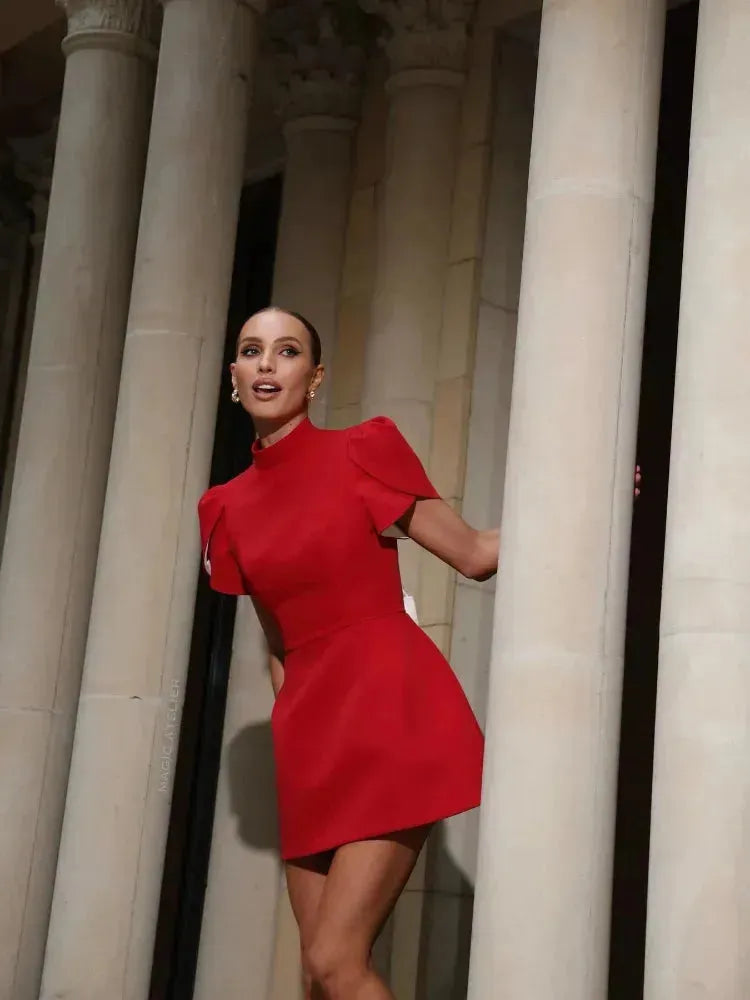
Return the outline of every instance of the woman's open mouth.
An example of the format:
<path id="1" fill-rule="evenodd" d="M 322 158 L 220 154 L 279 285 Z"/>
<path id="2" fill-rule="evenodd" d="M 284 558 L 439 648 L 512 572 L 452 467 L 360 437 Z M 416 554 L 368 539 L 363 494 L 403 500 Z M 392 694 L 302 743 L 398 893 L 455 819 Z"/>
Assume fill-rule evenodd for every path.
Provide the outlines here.
<path id="1" fill-rule="evenodd" d="M 251 388 L 256 397 L 267 400 L 272 398 L 281 391 L 281 387 L 278 383 L 271 379 L 258 379 L 253 383 Z"/>

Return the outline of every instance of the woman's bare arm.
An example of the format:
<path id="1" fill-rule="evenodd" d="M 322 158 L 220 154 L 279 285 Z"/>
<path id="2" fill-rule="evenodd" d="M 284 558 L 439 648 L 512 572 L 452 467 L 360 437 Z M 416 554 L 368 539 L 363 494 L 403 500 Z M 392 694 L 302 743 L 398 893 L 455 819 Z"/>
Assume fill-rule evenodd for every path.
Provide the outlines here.
<path id="1" fill-rule="evenodd" d="M 468 525 L 445 501 L 437 499 L 423 499 L 416 501 L 405 515 L 399 520 L 398 525 L 413 540 L 468 578 L 478 580 L 486 580 L 497 572 L 499 553 L 499 529 L 477 530 Z M 637 499 L 641 491 L 642 477 L 640 465 L 635 468 L 634 483 L 634 494 Z"/>
<path id="2" fill-rule="evenodd" d="M 477 580 L 484 580 L 496 574 L 499 554 L 499 529 L 478 530 L 471 527 L 445 501 L 437 499 L 417 500 L 404 517 L 399 520 L 399 527 L 412 539 L 466 577 Z"/>
<path id="3" fill-rule="evenodd" d="M 269 657 L 269 670 L 274 696 L 278 696 L 284 681 L 284 651 L 282 637 L 275 619 L 256 599 L 252 598 L 253 604 L 260 623 L 263 629 L 268 647 Z"/>

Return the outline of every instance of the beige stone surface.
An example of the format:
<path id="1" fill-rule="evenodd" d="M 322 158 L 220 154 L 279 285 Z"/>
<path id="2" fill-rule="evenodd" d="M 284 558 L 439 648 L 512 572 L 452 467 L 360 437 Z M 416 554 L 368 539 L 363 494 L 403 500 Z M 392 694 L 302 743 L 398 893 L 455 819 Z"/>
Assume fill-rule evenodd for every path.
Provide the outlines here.
<path id="1" fill-rule="evenodd" d="M 356 138 L 355 163 L 353 183 L 356 190 L 371 188 L 381 182 L 385 171 L 386 145 L 385 141 L 388 113 L 388 102 L 385 87 L 388 72 L 387 61 L 381 52 L 376 52 L 369 60 L 364 90 L 360 122 Z"/>
<path id="2" fill-rule="evenodd" d="M 331 408 L 329 411 L 327 426 L 332 429 L 344 429 L 353 426 L 359 422 L 360 416 L 360 405 L 357 403 Z"/>
<path id="3" fill-rule="evenodd" d="M 489 165 L 489 146 L 486 141 L 463 149 L 459 156 L 452 205 L 452 212 L 449 251 L 449 259 L 452 263 L 482 256 L 482 239 L 485 226 L 486 201 L 483 196 L 486 190 L 486 175 Z"/>
<path id="4" fill-rule="evenodd" d="M 475 25 L 469 45 L 467 76 L 463 92 L 460 125 L 460 143 L 462 150 L 490 141 L 496 94 L 495 76 L 496 60 L 496 38 L 493 30 Z"/>
<path id="5" fill-rule="evenodd" d="M 750 200 L 747 183 L 750 154 L 750 73 L 746 41 L 750 27 L 750 11 L 744 3 L 721 0 L 700 7 L 693 107 L 661 618 L 649 884 L 645 993 L 647 1000 L 672 1000 L 699 997 L 709 1000 L 739 1000 L 747 995 L 750 978 L 747 937 L 750 902 L 747 827 L 749 798 L 746 762 L 750 753 L 750 632 L 750 533 L 748 529 L 750 390 L 750 348 L 747 331 L 750 290 L 744 276 L 750 249 Z"/>
<path id="6" fill-rule="evenodd" d="M 335 350 L 333 370 L 335 374 L 331 381 L 329 392 L 329 409 L 359 404 L 363 385 L 365 349 L 369 324 L 370 296 L 368 291 L 342 296 L 339 302 L 338 321 L 338 333 Z"/>
<path id="7" fill-rule="evenodd" d="M 321 338 L 327 376 L 317 393 L 311 411 L 312 418 L 321 425 L 326 422 L 331 382 L 334 377 L 338 305 L 351 184 L 351 152 L 354 121 L 340 118 L 319 116 L 295 120 L 286 126 L 287 159 L 285 164 L 283 194 L 277 241 L 274 278 L 274 302 L 301 313 L 315 325 Z"/>
<path id="8" fill-rule="evenodd" d="M 41 995 L 46 1000 L 65 994 L 84 1000 L 146 1000 L 174 770 L 172 729 L 184 686 L 199 560 L 195 504 L 206 481 L 210 461 L 243 162 L 255 28 L 253 8 L 233 0 L 173 0 L 166 4 L 128 326 L 81 697 Z M 191 210 L 199 202 L 212 207 L 208 212 Z"/>
<path id="9" fill-rule="evenodd" d="M 492 174 L 491 187 L 498 195 L 489 197 L 484 238 L 484 260 L 490 263 L 482 269 L 481 301 L 517 312 L 520 287 L 523 236 L 525 224 L 531 131 L 534 110 L 537 63 L 532 46 L 505 36 L 498 50 L 498 70 L 497 101 L 494 123 L 494 149 L 491 166 Z"/>
<path id="10" fill-rule="evenodd" d="M 476 332 L 478 297 L 478 265 L 476 260 L 470 259 L 452 264 L 447 268 L 443 302 L 442 328 L 437 376 L 439 380 L 446 380 L 471 374 L 472 369 Z"/>
<path id="11" fill-rule="evenodd" d="M 458 377 L 437 382 L 434 403 L 432 445 L 429 466 L 433 482 L 440 495 L 446 498 L 458 498 L 463 491 L 465 465 L 466 431 L 468 424 L 471 399 L 471 379 L 466 374 Z"/>
<path id="12" fill-rule="evenodd" d="M 116 46 L 106 30 L 83 49 L 74 33 L 66 44 L 68 54 L 46 236 L 37 298 L 0 579 L 0 713 L 11 722 L 3 728 L 3 756 L 7 769 L 20 769 L 27 779 L 17 788 L 3 782 L 0 806 L 7 849 L 0 851 L 0 882 L 17 887 L 5 899 L 0 951 L 0 995 L 16 1000 L 37 1000 L 90 605 L 132 271 L 154 67 L 124 43 L 133 37 L 122 34 Z"/>
<path id="13" fill-rule="evenodd" d="M 387 100 L 385 88 L 386 63 L 381 52 L 370 58 L 367 69 L 360 118 L 355 137 L 351 195 L 348 207 L 346 235 L 340 287 L 337 339 L 333 356 L 333 377 L 329 379 L 328 426 L 342 428 L 356 424 L 361 418 L 361 402 L 364 384 L 365 351 L 370 325 L 371 304 L 375 275 L 377 244 L 378 206 L 384 169 L 387 114 Z"/>
<path id="14" fill-rule="evenodd" d="M 440 651 L 446 656 L 449 650 L 450 634 L 450 626 L 443 624 L 438 625 L 425 626 L 424 631 L 428 637 L 432 640 Z"/>
<path id="15" fill-rule="evenodd" d="M 429 955 L 429 961 L 422 965 L 417 996 L 426 1000 L 433 998 L 465 998 L 468 974 L 470 933 L 473 901 L 470 895 L 438 891 L 433 886 L 425 901 L 422 936 L 424 952 Z"/>
<path id="16" fill-rule="evenodd" d="M 505 285 L 503 270 L 508 259 L 518 259 L 517 280 L 520 274 L 536 61 L 533 49 L 505 37 L 498 39 L 493 109 L 491 162 L 482 259 L 451 266 L 463 274 L 455 309 L 447 309 L 451 297 L 447 289 L 443 336 L 443 356 L 453 338 L 471 346 L 459 354 L 462 372 L 469 366 L 470 413 L 464 420 L 466 471 L 462 489 L 461 512 L 470 524 L 482 527 L 500 524 L 515 341 L 517 288 L 504 309 L 483 301 L 476 307 L 480 282 L 500 296 Z M 465 995 L 470 943 L 472 894 L 476 879 L 478 809 L 447 820 L 431 847 L 424 943 L 425 969 L 424 995 Z M 484 727 L 493 620 L 494 580 L 481 584 L 458 577 L 448 618 L 452 623 L 449 660 L 480 722 Z M 461 448 L 454 432 L 448 436 L 454 454 Z M 432 571 L 425 579 L 425 588 L 433 577 Z"/>
<path id="17" fill-rule="evenodd" d="M 279 888 L 278 839 L 272 746 L 269 718 L 273 697 L 268 671 L 268 659 L 263 634 L 249 600 L 241 599 L 238 605 L 224 729 L 222 754 L 194 996 L 198 1000 L 212 1000 L 217 997 L 240 1000 L 250 994 L 260 1000 L 269 999 Z"/>
<path id="18" fill-rule="evenodd" d="M 377 236 L 376 187 L 372 185 L 354 190 L 349 208 L 346 243 L 346 250 L 341 289 L 342 295 L 371 293 L 375 274 L 375 258 L 377 246 Z"/>
<path id="19" fill-rule="evenodd" d="M 665 5 L 647 0 L 574 0 L 545 3 L 542 23 L 502 526 L 502 555 L 497 587 L 469 998 L 484 1000 L 501 981 L 508 996 L 598 1000 L 606 993 L 620 699 L 637 406 Z M 559 488 L 576 468 L 576 490 Z"/>
<path id="20" fill-rule="evenodd" d="M 82 699 L 76 725 L 76 743 L 65 815 L 86 815 L 86 822 L 64 825 L 41 997 L 69 994 L 88 999 L 114 995 L 113 972 L 118 969 L 121 982 L 125 968 L 131 965 L 119 995 L 147 997 L 150 962 L 133 967 L 128 958 L 142 934 L 143 925 L 132 919 L 130 905 L 124 905 L 118 885 L 135 886 L 144 860 L 143 847 L 148 844 L 143 823 L 143 804 L 147 794 L 142 777 L 148 773 L 164 723 L 162 706 L 158 698 Z M 76 756 L 82 748 L 94 751 L 87 755 L 88 783 L 76 782 Z M 164 793 L 150 802 L 151 811 L 158 811 L 164 821 L 168 818 L 169 796 Z M 96 940 L 96 953 L 71 962 L 69 952 Z M 113 803 L 107 808 L 103 801 L 108 789 Z M 65 919 L 65 933 L 59 933 L 59 917 Z M 54 990 L 48 985 L 51 974 L 56 978 Z"/>
<path id="21" fill-rule="evenodd" d="M 452 619 L 454 594 L 456 583 L 456 573 L 444 563 L 434 559 L 430 565 L 430 571 L 424 574 L 421 581 L 420 604 L 420 622 L 421 626 L 442 625 L 449 625 Z"/>
<path id="22" fill-rule="evenodd" d="M 444 86 L 435 86 L 411 77 L 415 85 L 392 85 L 388 130 L 388 156 L 378 231 L 376 280 L 366 358 L 363 417 L 383 412 L 396 418 L 396 405 L 422 403 L 424 411 L 413 426 L 402 417 L 401 429 L 426 461 L 431 434 L 431 412 L 439 349 L 443 289 L 449 232 L 451 193 L 453 189 L 461 77 L 457 75 Z"/>

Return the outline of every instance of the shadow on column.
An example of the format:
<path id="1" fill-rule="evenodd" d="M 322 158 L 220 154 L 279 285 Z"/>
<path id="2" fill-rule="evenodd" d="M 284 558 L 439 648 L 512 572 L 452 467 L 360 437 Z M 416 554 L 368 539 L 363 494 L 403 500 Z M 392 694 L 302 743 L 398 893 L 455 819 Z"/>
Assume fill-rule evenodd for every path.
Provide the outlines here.
<path id="1" fill-rule="evenodd" d="M 239 732 L 230 745 L 228 756 L 228 778 L 230 790 L 231 809 L 237 824 L 237 834 L 242 842 L 256 849 L 278 853 L 279 841 L 272 736 L 270 722 L 262 722 L 247 726 Z"/>
<path id="2" fill-rule="evenodd" d="M 698 4 L 693 2 L 670 11 L 667 18 L 649 276 L 646 311 L 637 454 L 644 476 L 644 488 L 634 510 L 632 536 L 623 693 L 612 911 L 609 1000 L 641 1000 L 643 987 L 653 751 L 661 594 L 682 257 L 692 93 Z"/>
<path id="3" fill-rule="evenodd" d="M 438 887 L 450 887 L 449 891 L 439 888 L 425 892 L 422 920 L 417 1000 L 465 1000 L 467 993 L 473 916 L 474 886 L 451 854 L 446 842 L 445 823 L 439 823 L 431 835 L 428 850 L 428 873 L 439 873 Z"/>

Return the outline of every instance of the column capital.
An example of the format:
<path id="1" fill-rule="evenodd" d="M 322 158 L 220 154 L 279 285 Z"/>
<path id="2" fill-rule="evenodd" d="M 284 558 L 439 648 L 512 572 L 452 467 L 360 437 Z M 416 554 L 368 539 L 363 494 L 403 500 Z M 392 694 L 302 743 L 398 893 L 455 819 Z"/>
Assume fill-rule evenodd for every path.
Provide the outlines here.
<path id="1" fill-rule="evenodd" d="M 359 116 L 363 76 L 371 35 L 371 20 L 356 4 L 348 5 L 331 0 L 308 0 L 301 2 L 283 0 L 272 7 L 266 19 L 267 40 L 275 62 L 279 110 L 288 128 L 313 127 L 316 121 L 328 128 L 353 127 Z"/>
<path id="2" fill-rule="evenodd" d="M 160 5 L 154 0 L 56 0 L 57 4 L 65 11 L 68 22 L 68 33 L 63 42 L 63 50 L 67 56 L 73 51 L 83 48 L 113 48 L 154 58 L 156 54 L 161 21 Z"/>
<path id="3" fill-rule="evenodd" d="M 376 15 L 387 25 L 388 32 L 383 45 L 388 56 L 392 75 L 416 71 L 431 71 L 431 82 L 458 85 L 465 68 L 468 32 L 475 6 L 475 0 L 359 0 L 360 6 L 369 13 Z"/>

